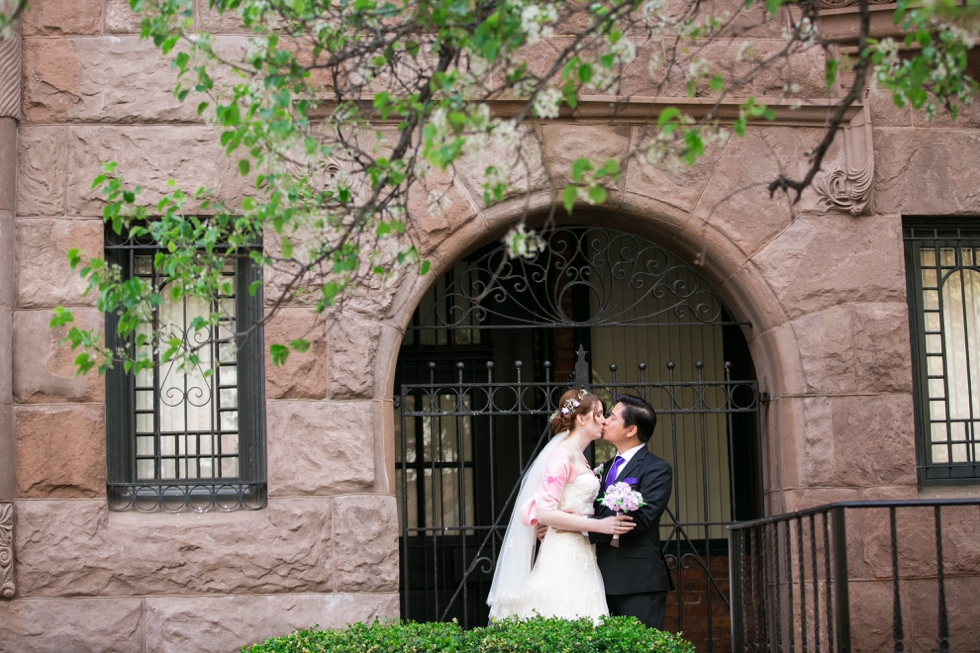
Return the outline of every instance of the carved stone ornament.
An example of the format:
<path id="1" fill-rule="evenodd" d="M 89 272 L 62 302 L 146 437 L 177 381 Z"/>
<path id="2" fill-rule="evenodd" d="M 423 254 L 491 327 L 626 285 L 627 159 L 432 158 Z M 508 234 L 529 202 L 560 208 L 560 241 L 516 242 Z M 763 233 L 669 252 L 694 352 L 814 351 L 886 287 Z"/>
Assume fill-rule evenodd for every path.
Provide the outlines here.
<path id="1" fill-rule="evenodd" d="M 19 120 L 21 104 L 21 68 L 22 44 L 20 34 L 12 33 L 0 42 L 0 118 L 9 117 Z"/>
<path id="2" fill-rule="evenodd" d="M 842 129 L 843 139 L 843 146 L 836 160 L 832 162 L 826 172 L 818 175 L 813 184 L 821 205 L 829 210 L 847 212 L 853 215 L 860 215 L 866 208 L 872 197 L 874 177 L 874 155 L 872 139 L 872 129 L 867 105 L 863 110 L 855 115 L 848 126 Z"/>
<path id="3" fill-rule="evenodd" d="M 14 572 L 13 537 L 14 519 L 14 503 L 0 503 L 0 598 L 7 599 L 12 599 L 15 593 Z"/>

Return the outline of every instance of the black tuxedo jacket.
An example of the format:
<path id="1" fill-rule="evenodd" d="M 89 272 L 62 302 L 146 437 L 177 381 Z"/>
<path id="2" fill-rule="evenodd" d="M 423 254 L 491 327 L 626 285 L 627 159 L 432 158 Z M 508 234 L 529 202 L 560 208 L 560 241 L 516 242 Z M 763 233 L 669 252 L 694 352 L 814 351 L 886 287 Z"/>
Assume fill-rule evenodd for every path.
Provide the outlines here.
<path id="1" fill-rule="evenodd" d="M 618 475 L 619 482 L 630 479 L 629 484 L 641 493 L 646 505 L 630 515 L 637 525 L 629 534 L 621 535 L 619 548 L 610 546 L 612 535 L 590 532 L 589 537 L 596 546 L 597 559 L 607 595 L 620 595 L 673 590 L 674 586 L 663 555 L 660 534 L 660 521 L 669 500 L 672 488 L 672 469 L 666 461 L 643 448 L 635 454 Z M 604 518 L 616 513 L 600 504 L 597 496 L 594 518 Z M 611 460 L 603 464 L 607 476 L 611 466 Z M 605 488 L 605 476 L 602 481 Z"/>

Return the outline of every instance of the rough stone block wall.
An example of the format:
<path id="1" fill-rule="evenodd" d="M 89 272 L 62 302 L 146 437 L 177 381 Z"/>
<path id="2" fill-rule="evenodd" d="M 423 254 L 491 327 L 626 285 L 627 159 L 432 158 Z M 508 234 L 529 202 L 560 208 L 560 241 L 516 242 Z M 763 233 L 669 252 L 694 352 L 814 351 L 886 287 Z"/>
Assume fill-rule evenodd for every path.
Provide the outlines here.
<path id="1" fill-rule="evenodd" d="M 20 114 L 20 76 L 21 40 L 16 33 L 0 46 L 0 601 L 12 598 L 16 591 L 13 542 L 15 481 L 14 472 L 15 449 L 12 383 L 12 319 L 14 304 L 15 252 L 14 214 L 15 208 L 17 121 Z"/>
<path id="2" fill-rule="evenodd" d="M 0 504 L 14 507 L 17 595 L 0 603 L 0 649 L 23 652 L 65 649 L 92 651 L 232 651 L 247 642 L 316 623 L 324 627 L 397 614 L 397 518 L 392 486 L 394 450 L 391 386 L 402 331 L 432 276 L 398 275 L 388 284 L 359 289 L 340 320 L 318 327 L 300 302 L 289 306 L 266 329 L 269 342 L 317 329 L 310 352 L 276 369 L 266 360 L 269 506 L 255 513 L 189 515 L 109 513 L 105 499 L 104 388 L 98 377 L 74 378 L 71 357 L 46 326 L 55 305 L 70 306 L 86 325 L 102 320 L 65 261 L 71 246 L 98 254 L 103 236 L 99 191 L 89 188 L 102 160 L 116 160 L 128 179 L 143 186 L 142 201 L 154 204 L 171 176 L 185 186 L 212 185 L 231 198 L 242 196 L 247 184 L 215 144 L 218 135 L 172 97 L 173 72 L 152 46 L 138 40 L 138 25 L 124 0 L 35 0 L 23 23 L 22 99 L 15 115 L 0 117 L 0 146 Z M 873 96 L 867 103 L 876 166 L 873 202 L 859 217 L 822 209 L 812 190 L 795 206 L 769 198 L 764 186 L 781 170 L 799 171 L 822 133 L 818 123 L 782 118 L 710 152 L 694 167 L 678 173 L 629 164 L 602 207 L 577 206 L 575 217 L 644 235 L 700 267 L 737 319 L 751 322 L 745 331 L 761 387 L 774 398 L 764 410 L 766 509 L 773 513 L 844 499 L 917 497 L 908 320 L 901 215 L 976 215 L 980 209 L 980 109 L 972 109 L 955 122 L 922 123 L 920 117 Z M 532 171 L 523 194 L 484 208 L 480 174 L 499 152 L 488 150 L 414 191 L 410 225 L 438 275 L 474 247 L 503 234 L 526 206 L 544 211 L 552 200 L 543 169 Z M 584 122 L 547 124 L 540 133 L 550 169 L 560 171 L 578 156 L 623 157 L 645 137 L 636 124 Z M 218 34 L 219 48 L 241 48 L 245 39 L 236 20 L 216 16 L 199 0 L 194 20 Z M 822 59 L 798 65 L 805 93 L 823 96 Z M 638 96 L 653 85 L 644 72 L 651 52 L 641 52 L 624 82 Z M 433 189 L 445 190 L 453 202 L 441 216 L 427 213 L 424 198 Z M 779 90 L 781 79 L 759 78 L 752 89 L 762 97 Z M 779 35 L 759 33 L 757 52 L 769 52 Z M 528 53 L 531 66 L 542 65 L 547 46 Z M 718 57 L 728 56 L 730 44 L 714 44 Z"/>
<path id="3" fill-rule="evenodd" d="M 248 185 L 216 145 L 218 134 L 172 97 L 173 72 L 152 44 L 138 41 L 139 26 L 124 0 L 36 0 L 24 18 L 21 121 L 0 117 L 0 162 L 0 200 L 0 463 L 16 467 L 0 473 L 0 506 L 15 505 L 16 597 L 0 603 L 0 651 L 235 651 L 243 644 L 317 624 L 324 628 L 397 615 L 397 516 L 387 479 L 384 434 L 390 427 L 391 401 L 375 371 L 374 351 L 398 335 L 369 312 L 348 321 L 332 336 L 302 308 L 286 308 L 266 330 L 267 341 L 289 340 L 315 326 L 311 352 L 275 369 L 267 359 L 268 508 L 254 512 L 191 514 L 111 513 L 106 506 L 104 380 L 96 375 L 74 377 L 73 354 L 58 343 L 64 334 L 47 328 L 54 306 L 69 306 L 86 327 L 102 324 L 92 296 L 83 297 L 84 283 L 69 270 L 65 253 L 72 247 L 101 256 L 103 241 L 100 192 L 90 187 L 103 161 L 116 160 L 127 180 L 144 186 L 143 201 L 154 204 L 171 176 L 188 189 L 207 184 L 238 198 Z M 198 23 L 219 33 L 221 47 L 240 48 L 244 41 L 238 23 L 209 13 L 203 0 L 195 13 Z"/>

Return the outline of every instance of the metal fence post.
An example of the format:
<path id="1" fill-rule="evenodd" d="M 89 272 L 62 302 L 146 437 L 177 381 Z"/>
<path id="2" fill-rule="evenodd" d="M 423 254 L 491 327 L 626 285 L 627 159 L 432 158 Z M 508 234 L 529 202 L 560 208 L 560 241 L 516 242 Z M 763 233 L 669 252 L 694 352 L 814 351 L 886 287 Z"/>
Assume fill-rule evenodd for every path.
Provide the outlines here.
<path id="1" fill-rule="evenodd" d="M 733 653 L 745 652 L 746 634 L 744 630 L 745 593 L 742 581 L 742 567 L 744 563 L 744 554 L 742 548 L 742 532 L 729 529 L 729 572 L 731 617 L 732 647 Z"/>
<path id="2" fill-rule="evenodd" d="M 834 568 L 835 607 L 837 626 L 837 653 L 851 653 L 849 602 L 847 556 L 847 538 L 845 524 L 845 508 L 841 506 L 833 507 L 833 546 Z"/>

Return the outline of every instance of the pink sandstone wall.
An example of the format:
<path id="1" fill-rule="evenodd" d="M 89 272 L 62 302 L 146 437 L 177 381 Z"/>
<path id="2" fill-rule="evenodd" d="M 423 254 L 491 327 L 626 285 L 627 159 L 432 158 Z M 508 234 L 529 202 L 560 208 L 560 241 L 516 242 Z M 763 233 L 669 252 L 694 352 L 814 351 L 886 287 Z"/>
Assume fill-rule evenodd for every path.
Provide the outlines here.
<path id="1" fill-rule="evenodd" d="M 191 187 L 205 179 L 234 198 L 246 184 L 215 145 L 217 134 L 171 96 L 172 72 L 151 46 L 138 41 L 138 27 L 122 0 L 35 0 L 23 23 L 22 113 L 0 117 L 0 506 L 15 507 L 16 596 L 0 602 L 0 650 L 49 651 L 70 642 L 83 651 L 232 651 L 243 643 L 317 623 L 324 627 L 398 614 L 397 521 L 393 487 L 392 382 L 401 334 L 432 275 L 420 279 L 409 272 L 357 296 L 342 319 L 320 332 L 309 356 L 295 356 L 280 370 L 267 363 L 269 508 L 255 513 L 190 515 L 109 513 L 105 501 L 104 386 L 100 377 L 73 377 L 72 358 L 46 326 L 54 305 L 70 306 L 87 325 L 102 320 L 65 261 L 69 247 L 99 252 L 103 241 L 99 193 L 89 188 L 101 160 L 115 159 L 153 203 L 170 176 Z M 679 174 L 630 166 L 603 207 L 578 207 L 575 216 L 636 232 L 693 261 L 706 254 L 702 272 L 718 289 L 737 319 L 753 323 L 745 331 L 763 390 L 774 396 L 764 413 L 767 508 L 774 513 L 842 499 L 915 498 L 916 486 L 911 376 L 901 214 L 974 215 L 980 210 L 980 110 L 973 109 L 955 123 L 922 124 L 921 118 L 873 97 L 868 103 L 876 167 L 874 203 L 859 217 L 821 210 L 811 190 L 794 210 L 759 187 L 726 200 L 732 189 L 774 178 L 778 160 L 797 171 L 820 134 L 819 125 L 785 120 L 756 128 Z M 500 236 L 523 209 L 524 196 L 483 208 L 478 161 L 428 183 L 448 190 L 453 203 L 443 216 L 428 215 L 418 189 L 411 224 L 438 275 L 476 245 Z M 541 132 L 551 170 L 563 170 L 578 155 L 623 156 L 641 137 L 635 124 L 597 125 L 584 121 L 549 124 Z M 265 333 L 271 343 L 306 331 L 312 318 L 301 304 L 285 309 Z M 245 42 L 234 21 L 211 16 L 202 0 L 195 19 L 230 49 Z M 533 207 L 547 207 L 550 193 L 539 170 L 526 189 Z M 815 95 L 822 87 L 822 61 L 811 61 L 803 81 Z M 635 70 L 627 81 L 640 91 L 650 82 Z M 773 45 L 772 35 L 759 34 L 760 52 Z M 775 82 L 760 79 L 756 91 L 764 95 Z"/>
<path id="2" fill-rule="evenodd" d="M 248 642 L 316 624 L 324 628 L 397 615 L 397 518 L 384 464 L 384 431 L 390 431 L 390 401 L 384 403 L 364 354 L 397 332 L 370 319 L 344 324 L 345 335 L 317 338 L 310 356 L 277 370 L 267 360 L 269 508 L 253 513 L 190 515 L 109 513 L 105 499 L 104 382 L 97 376 L 74 378 L 71 353 L 57 344 L 63 334 L 46 329 L 54 306 L 65 305 L 90 327 L 101 323 L 92 297 L 82 298 L 83 283 L 67 269 L 66 252 L 71 247 L 101 253 L 103 233 L 99 193 L 89 188 L 102 160 L 114 159 L 147 189 L 147 199 L 154 202 L 168 177 L 195 186 L 205 180 L 235 196 L 246 184 L 215 146 L 216 134 L 169 94 L 174 80 L 168 63 L 138 37 L 138 27 L 124 0 L 67 2 L 38 0 L 24 19 L 22 120 L 0 119 L 0 180 L 16 177 L 16 219 L 13 186 L 0 184 L 0 508 L 15 500 L 16 596 L 0 602 L 0 651 L 233 651 Z M 308 311 L 291 307 L 272 323 L 266 336 L 279 341 L 309 323 Z M 200 23 L 215 28 L 218 19 L 201 10 Z M 221 41 L 234 46 L 244 38 L 230 34 Z M 16 440 L 16 458 L 7 440 Z"/>

